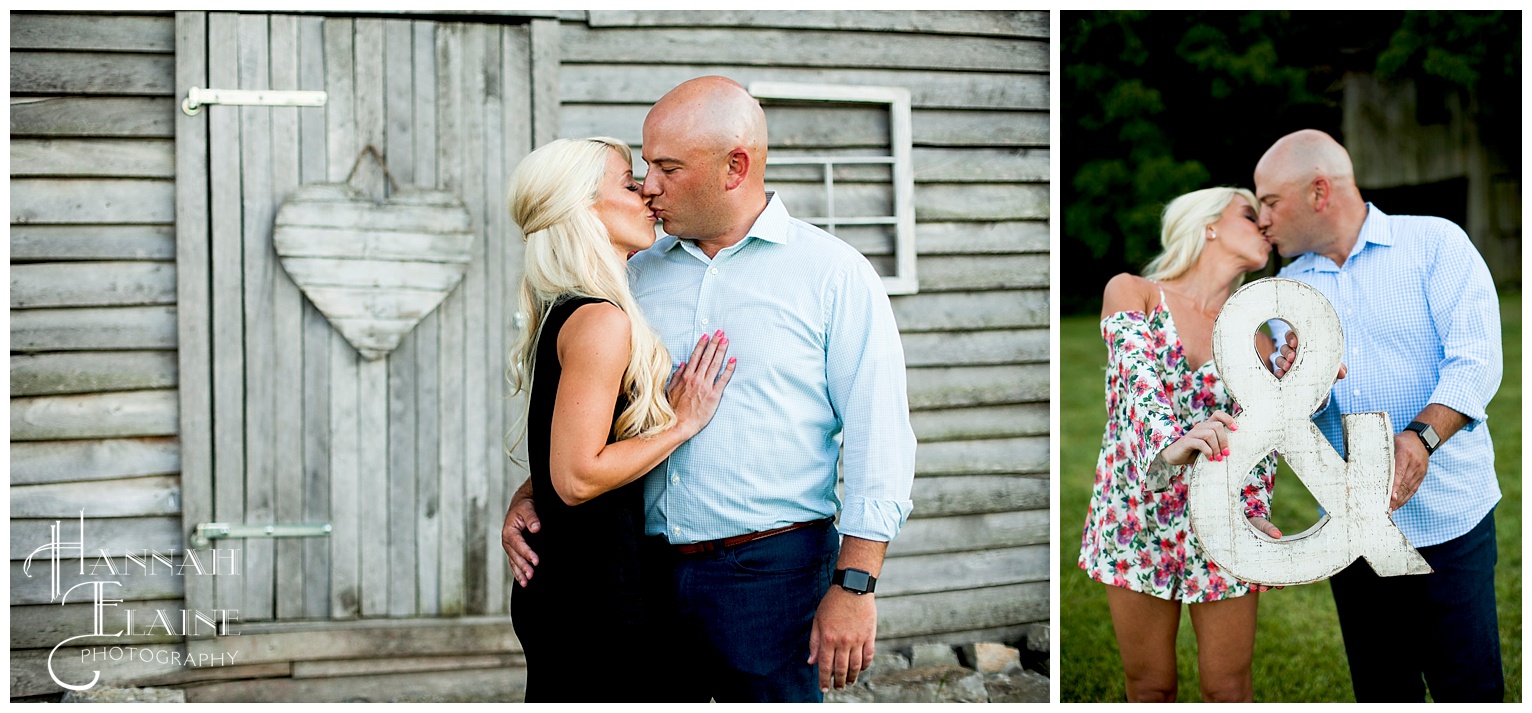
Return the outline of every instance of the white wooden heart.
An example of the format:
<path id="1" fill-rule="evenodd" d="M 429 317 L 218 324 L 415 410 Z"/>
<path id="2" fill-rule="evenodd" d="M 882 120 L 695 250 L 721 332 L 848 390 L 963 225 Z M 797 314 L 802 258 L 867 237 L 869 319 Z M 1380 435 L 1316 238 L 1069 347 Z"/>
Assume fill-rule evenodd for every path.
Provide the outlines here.
<path id="1" fill-rule="evenodd" d="M 379 204 L 348 184 L 328 183 L 302 186 L 283 203 L 274 220 L 273 244 L 284 268 L 311 302 L 365 359 L 376 360 L 389 354 L 422 318 L 438 306 L 462 280 L 470 260 L 474 237 L 469 213 L 461 200 L 450 192 L 405 188 Z"/>

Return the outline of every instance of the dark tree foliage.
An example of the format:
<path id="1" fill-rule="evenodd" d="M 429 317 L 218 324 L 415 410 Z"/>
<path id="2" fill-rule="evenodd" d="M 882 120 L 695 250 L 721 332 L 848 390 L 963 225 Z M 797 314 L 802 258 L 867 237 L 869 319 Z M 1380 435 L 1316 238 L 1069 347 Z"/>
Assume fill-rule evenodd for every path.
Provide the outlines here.
<path id="1" fill-rule="evenodd" d="M 1415 81 L 1423 110 L 1442 106 L 1443 102 L 1431 100 L 1453 92 L 1461 95 L 1478 122 L 1481 139 L 1519 175 L 1521 154 L 1521 13 L 1513 11 L 1471 12 L 1416 11 L 1405 13 L 1402 21 L 1376 59 L 1376 74 L 1385 79 L 1408 77 Z M 1435 117 L 1420 117 L 1425 124 Z"/>
<path id="2" fill-rule="evenodd" d="M 1068 313 L 1099 310 L 1101 289 L 1112 274 L 1137 270 L 1158 251 L 1158 215 L 1169 198 L 1214 184 L 1251 187 L 1254 164 L 1276 138 L 1302 128 L 1317 128 L 1341 139 L 1342 76 L 1349 71 L 1374 72 L 1385 78 L 1415 79 L 1425 98 L 1460 91 L 1486 133 L 1496 133 L 1496 149 L 1513 149 L 1519 174 L 1520 60 L 1520 13 L 1210 11 L 1063 12 L 1061 20 L 1062 75 L 1060 149 L 1062 187 L 1061 310 Z"/>

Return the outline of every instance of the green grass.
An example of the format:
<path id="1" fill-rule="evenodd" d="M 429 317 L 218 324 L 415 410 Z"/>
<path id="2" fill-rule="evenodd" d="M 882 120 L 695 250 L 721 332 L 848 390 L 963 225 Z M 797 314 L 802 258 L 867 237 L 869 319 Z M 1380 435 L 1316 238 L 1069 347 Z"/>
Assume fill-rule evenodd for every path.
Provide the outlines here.
<path id="1" fill-rule="evenodd" d="M 1106 354 L 1095 316 L 1073 316 L 1060 319 L 1060 382 L 1057 386 L 1061 410 L 1060 471 L 1060 681 L 1062 702 L 1125 700 L 1122 672 L 1104 589 L 1077 568 L 1081 531 L 1089 505 L 1094 469 L 1104 425 L 1103 382 Z M 1261 595 L 1253 675 L 1256 700 L 1299 702 L 1353 701 L 1348 668 L 1329 585 L 1324 582 L 1272 591 Z M 1500 296 L 1505 373 L 1500 388 L 1488 409 L 1502 498 L 1495 512 L 1499 553 L 1496 584 L 1507 701 L 1521 702 L 1521 294 Z M 1279 469 L 1273 519 L 1284 532 L 1299 532 L 1317 519 L 1314 500 L 1284 464 Z M 1184 610 L 1176 646 L 1181 700 L 1200 701 L 1193 630 Z"/>

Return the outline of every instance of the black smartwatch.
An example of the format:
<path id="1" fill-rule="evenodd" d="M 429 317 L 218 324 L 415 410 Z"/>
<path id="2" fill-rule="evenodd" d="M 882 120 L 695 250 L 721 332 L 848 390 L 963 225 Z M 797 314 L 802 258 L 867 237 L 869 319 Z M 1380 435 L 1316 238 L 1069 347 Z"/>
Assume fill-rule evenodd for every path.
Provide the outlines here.
<path id="1" fill-rule="evenodd" d="M 868 594 L 874 591 L 876 580 L 870 573 L 857 569 L 838 569 L 833 574 L 831 583 L 839 586 L 848 591 L 858 595 Z"/>
<path id="2" fill-rule="evenodd" d="M 1440 444 L 1440 438 L 1432 426 L 1428 424 L 1418 421 L 1413 421 L 1403 430 L 1415 432 L 1419 437 L 1428 451 L 1428 456 L 1434 453 L 1434 452 Z"/>

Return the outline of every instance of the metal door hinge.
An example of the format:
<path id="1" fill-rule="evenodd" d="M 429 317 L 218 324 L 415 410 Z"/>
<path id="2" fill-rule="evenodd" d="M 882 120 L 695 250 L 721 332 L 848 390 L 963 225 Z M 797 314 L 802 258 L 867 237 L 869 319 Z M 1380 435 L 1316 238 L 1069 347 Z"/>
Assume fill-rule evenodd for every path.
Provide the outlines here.
<path id="1" fill-rule="evenodd" d="M 327 537 L 332 530 L 330 523 L 306 524 L 284 524 L 258 525 L 219 523 L 199 523 L 196 527 L 191 541 L 194 548 L 201 549 L 209 546 L 212 540 L 219 539 L 268 538 L 285 537 Z"/>
<path id="2" fill-rule="evenodd" d="M 215 104 L 314 107 L 325 106 L 328 95 L 323 91 L 271 90 L 234 90 L 191 87 L 181 105 L 183 112 L 191 116 L 198 115 L 202 106 Z"/>

